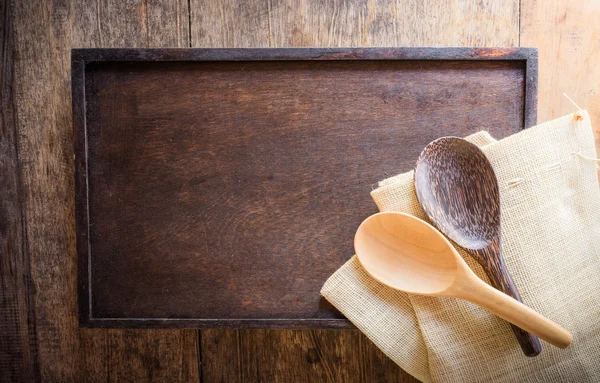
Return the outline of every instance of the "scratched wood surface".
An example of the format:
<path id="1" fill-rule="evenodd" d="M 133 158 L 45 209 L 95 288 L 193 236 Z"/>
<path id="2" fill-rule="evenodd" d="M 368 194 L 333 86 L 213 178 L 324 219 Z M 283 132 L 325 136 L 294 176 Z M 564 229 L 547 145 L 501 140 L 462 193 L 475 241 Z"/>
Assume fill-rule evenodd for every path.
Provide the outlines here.
<path id="1" fill-rule="evenodd" d="M 6 1 L 0 3 L 0 35 L 2 39 L 2 46 L 0 62 L 0 237 L 0 381 L 24 381 L 39 380 L 39 367 L 36 341 L 29 335 L 35 332 L 35 320 L 31 300 L 33 289 L 30 267 L 29 256 L 24 246 L 24 236 L 22 210 L 22 202 L 20 197 L 18 151 L 16 146 L 18 131 L 15 115 L 13 90 L 14 78 L 14 35 L 13 10 Z"/>
<path id="2" fill-rule="evenodd" d="M 600 146 L 600 2 L 592 0 L 554 0 L 549 3 L 535 0 L 521 0 L 520 46 L 538 46 L 539 62 L 539 71 L 538 122 L 547 121 L 575 111 L 575 106 L 561 94 L 566 93 L 582 108 L 589 109 L 596 138 L 596 148 Z"/>
<path id="3" fill-rule="evenodd" d="M 356 331 L 204 330 L 199 341 L 196 330 L 79 330 L 76 320 L 73 166 L 69 72 L 69 51 L 71 47 L 134 47 L 389 46 L 538 46 L 540 56 L 539 121 L 553 118 L 574 110 L 560 94 L 565 91 L 591 110 L 596 130 L 599 126 L 600 53 L 597 48 L 600 14 L 599 4 L 594 0 L 554 0 L 547 2 L 520 0 L 464 2 L 369 0 L 350 2 L 323 2 L 314 0 L 266 1 L 140 1 L 28 0 L 0 3 L 1 66 L 0 181 L 0 381 L 8 381 L 244 381 L 316 381 L 407 382 L 412 380 Z"/>

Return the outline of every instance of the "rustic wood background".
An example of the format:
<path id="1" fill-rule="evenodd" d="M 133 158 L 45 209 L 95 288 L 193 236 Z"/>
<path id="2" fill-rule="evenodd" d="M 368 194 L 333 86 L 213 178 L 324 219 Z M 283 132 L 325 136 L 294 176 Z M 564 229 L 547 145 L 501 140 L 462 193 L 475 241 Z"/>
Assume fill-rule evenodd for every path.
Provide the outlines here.
<path id="1" fill-rule="evenodd" d="M 94 0 L 1 0 L 0 5 L 2 43 L 0 77 L 0 327 L 0 381 L 162 381 L 243 382 L 252 381 L 277 382 L 407 382 L 414 381 L 379 352 L 356 330 L 112 330 L 80 329 L 77 324 L 73 146 L 70 93 L 70 48 L 75 47 L 262 47 L 357 46 L 477 46 L 496 47 L 529 46 L 539 47 L 539 122 L 574 111 L 572 105 L 560 95 L 565 91 L 584 107 L 589 107 L 597 130 L 600 123 L 600 2 L 593 0 L 484 0 L 480 1 L 362 0 L 347 2 L 308 0 L 202 0 Z"/>

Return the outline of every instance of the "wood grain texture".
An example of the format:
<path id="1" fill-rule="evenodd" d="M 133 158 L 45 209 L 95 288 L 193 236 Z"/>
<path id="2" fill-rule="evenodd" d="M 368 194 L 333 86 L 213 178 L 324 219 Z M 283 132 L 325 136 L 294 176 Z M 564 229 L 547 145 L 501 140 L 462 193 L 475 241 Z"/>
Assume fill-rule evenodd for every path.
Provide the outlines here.
<path id="1" fill-rule="evenodd" d="M 0 381 L 30 381 L 39 379 L 39 362 L 37 348 L 37 339 L 34 306 L 32 302 L 35 296 L 35 287 L 32 282 L 31 273 L 30 256 L 26 246 L 25 232 L 23 228 L 23 205 L 21 195 L 18 143 L 18 123 L 15 116 L 14 83 L 14 39 L 13 10 L 7 2 L 0 2 L 0 36 L 2 44 L 0 54 L 0 330 Z"/>
<path id="2" fill-rule="evenodd" d="M 213 4 L 191 0 L 193 46 L 333 46 L 348 45 L 354 40 L 357 45 L 378 46 L 453 46 L 518 46 L 519 1 L 499 2 L 487 1 L 468 4 L 458 1 L 440 3 L 435 1 L 367 1 L 354 4 L 347 2 L 289 1 L 272 4 L 255 1 L 242 2 L 244 17 L 237 16 L 241 2 L 217 2 L 223 7 L 205 11 Z M 553 0 L 549 2 L 523 0 L 521 6 L 521 46 L 538 46 L 540 50 L 540 122 L 574 111 L 561 94 L 565 90 L 581 104 L 590 108 L 594 125 L 598 128 L 599 117 L 593 106 L 598 104 L 598 93 L 594 86 L 599 82 L 598 51 L 594 45 L 598 35 L 598 9 L 595 0 Z M 142 20 L 144 2 L 134 1 L 107 3 L 79 1 L 47 2 L 39 9 L 37 2 L 27 1 L 27 12 L 21 11 L 17 29 L 25 30 L 33 48 L 40 46 L 46 51 L 57 48 L 65 58 L 58 71 L 68 77 L 65 50 L 73 47 L 114 46 L 119 40 L 135 46 L 146 46 L 144 41 L 158 41 L 154 46 L 187 46 L 185 22 L 179 24 L 183 32 L 171 33 L 179 29 L 170 22 L 159 28 L 150 27 L 158 33 L 147 38 L 145 24 Z M 386 370 L 386 363 L 381 364 L 377 351 L 372 351 L 363 367 L 366 379 L 377 376 L 377 381 L 399 381 L 396 365 Z M 160 10 L 160 20 L 176 20 L 177 14 L 185 13 L 186 1 L 178 2 L 176 11 L 166 2 L 149 1 L 147 15 L 153 15 L 155 9 Z M 54 88 L 48 85 L 48 76 L 57 77 L 57 69 L 53 67 L 51 75 L 43 74 L 40 68 L 41 89 L 28 93 L 32 99 L 54 94 Z M 18 54 L 26 53 L 21 67 L 30 66 L 29 72 L 47 65 L 42 57 L 33 62 L 30 57 L 37 54 L 24 42 Z M 43 152 L 29 151 L 24 161 L 44 166 Z M 203 360 L 207 363 L 211 359 L 217 366 L 225 357 L 218 354 L 205 353 Z M 140 27 L 130 31 L 137 39 L 129 38 L 119 31 L 128 28 L 127 22 Z M 31 115 L 22 114 L 21 118 L 29 126 L 28 134 L 32 134 L 30 119 L 37 119 L 34 109 Z M 282 367 L 281 376 L 294 369 L 295 360 L 288 358 L 288 364 Z M 58 331 L 58 343 L 65 343 L 72 333 Z M 333 337 L 345 336 L 346 331 L 326 331 Z M 103 334 L 103 332 L 83 330 L 81 334 Z M 68 114 L 69 106 L 62 105 L 57 109 Z M 64 364 L 55 354 L 51 363 Z M 109 4 L 122 13 L 106 11 Z M 44 118 L 54 112 L 42 108 Z M 44 58 L 51 59 L 57 56 L 46 52 Z M 565 87 L 554 91 L 559 80 Z M 67 132 L 71 127 L 64 123 L 63 132 Z M 162 39 L 171 41 L 167 44 L 158 44 Z M 272 18 L 265 17 L 270 8 Z M 54 190 L 53 186 L 46 185 L 47 190 Z M 271 27 L 263 29 L 271 20 Z M 35 81 L 30 74 L 27 81 Z M 56 104 L 56 95 L 50 105 Z M 98 5 L 102 11 L 98 18 Z M 91 362 L 103 362 L 88 358 Z M 221 332 L 213 331 L 209 336 Z"/>
<path id="3" fill-rule="evenodd" d="M 219 381 L 234 382 L 353 382 L 365 381 L 361 369 L 363 353 L 360 352 L 360 333 L 356 330 L 345 330 L 344 336 L 334 337 L 326 330 L 303 331 L 299 330 L 203 330 L 202 345 L 203 355 L 209 354 L 210 358 L 203 362 L 203 380 L 209 382 Z M 215 355 L 224 356 L 216 360 Z"/>
<path id="4" fill-rule="evenodd" d="M 22 237 L 23 246 L 8 247 L 7 260 L 12 269 L 7 280 L 2 269 L 3 283 L 19 283 L 19 294 L 32 294 L 31 298 L 19 298 L 18 319 L 22 325 L 9 327 L 7 333 L 11 360 L 21 358 L 22 367 L 16 366 L 11 380 L 76 381 L 120 381 L 141 380 L 198 381 L 197 331 L 94 331 L 79 329 L 77 321 L 75 235 L 73 180 L 73 144 L 70 97 L 70 49 L 74 46 L 150 46 L 188 46 L 187 1 L 169 3 L 121 2 L 92 4 L 84 1 L 51 2 L 47 1 L 2 2 L 14 7 L 14 40 L 10 46 L 3 45 L 3 59 L 9 51 L 15 56 L 13 90 L 17 131 L 16 142 L 11 137 L 6 143 L 17 143 L 23 215 L 23 231 L 13 230 L 10 235 Z M 19 214 L 10 212 L 11 226 L 18 222 Z M 26 314 L 29 321 L 29 330 L 24 327 Z M 6 205 L 12 210 L 14 198 Z M 6 106 L 3 99 L 3 115 Z"/>
<path id="5" fill-rule="evenodd" d="M 357 330 L 227 330 L 205 329 L 202 333 L 202 382 L 346 382 L 398 382 L 413 383 L 419 381 L 402 370 L 386 356 L 369 340 Z"/>
<path id="6" fill-rule="evenodd" d="M 369 340 L 366 336 L 361 333 L 359 340 L 359 351 L 361 358 L 361 382 L 395 382 L 414 383 L 419 381 L 401 369 Z"/>
<path id="7" fill-rule="evenodd" d="M 240 2 L 232 0 L 200 1 L 190 0 L 192 47 L 298 47 L 417 46 L 464 46 L 501 47 L 518 45 L 519 1 L 513 0 L 468 2 L 452 1 L 441 4 L 434 0 L 422 1 L 366 0 L 347 2 L 304 0 L 283 1 L 279 0 L 260 1 L 256 0 Z"/>
<path id="8" fill-rule="evenodd" d="M 79 348 L 81 353 L 78 366 L 81 379 L 87 382 L 170 382 L 174 381 L 183 382 L 197 382 L 199 378 L 199 359 L 196 352 L 198 348 L 198 337 L 196 331 L 163 331 L 119 330 L 102 330 L 104 336 L 89 336 L 92 330 L 83 329 L 80 331 L 89 333 L 81 336 Z"/>
<path id="9" fill-rule="evenodd" d="M 583 108 L 588 108 L 596 137 L 596 147 L 600 147 L 600 91 L 598 85 L 600 81 L 600 2 L 593 0 L 555 0 L 548 2 L 529 0 L 521 0 L 520 46 L 536 46 L 539 50 L 539 68 L 540 72 L 539 91 L 539 121 L 543 122 L 571 113 L 577 109 L 561 94 L 565 92 Z"/>
<path id="10" fill-rule="evenodd" d="M 94 326 L 189 326 L 241 326 L 328 327 L 331 320 L 341 319 L 341 314 L 323 302 L 318 292 L 328 276 L 349 258 L 355 226 L 366 216 L 375 212 L 374 204 L 360 195 L 369 193 L 372 176 L 410 169 L 419 149 L 439 135 L 468 135 L 482 128 L 501 138 L 524 128 L 524 61 L 508 61 L 495 50 L 423 50 L 426 60 L 406 60 L 419 50 L 382 49 L 336 50 L 308 50 L 317 60 L 295 61 L 294 56 L 309 58 L 306 50 L 292 50 L 285 61 L 262 61 L 267 51 L 171 51 L 177 62 L 129 61 L 139 57 L 166 56 L 160 51 L 132 51 L 129 57 L 118 51 L 74 51 L 74 62 L 93 60 L 85 69 L 85 103 L 81 97 L 83 84 L 73 86 L 76 117 L 86 113 L 86 120 L 76 119 L 78 172 L 77 211 L 80 237 L 82 318 L 84 324 Z M 188 56 L 212 59 L 216 54 L 219 61 L 182 61 Z M 74 84 L 79 84 L 81 74 L 74 64 Z M 454 52 L 460 52 L 470 60 L 455 60 Z M 507 57 L 517 56 L 520 51 L 507 51 Z M 113 62 L 112 52 L 123 62 Z M 219 57 L 232 57 L 232 61 L 222 61 Z"/>
<path id="11" fill-rule="evenodd" d="M 481 265 L 491 282 L 492 286 L 521 302 L 520 296 L 505 265 L 501 252 L 501 232 L 500 219 L 501 215 L 499 186 L 493 168 L 483 152 L 475 145 L 463 139 L 455 137 L 443 137 L 432 142 L 425 147 L 417 161 L 414 174 L 416 195 L 424 211 L 437 228 L 469 253 Z M 512 329 L 525 355 L 536 356 L 541 352 L 541 345 L 536 337 L 513 325 Z"/>
<path id="12" fill-rule="evenodd" d="M 467 3 L 458 1 L 444 2 L 411 0 L 402 2 L 382 0 L 351 2 L 325 2 L 313 0 L 269 1 L 253 1 L 237 2 L 230 0 L 208 1 L 190 0 L 191 47 L 291 47 L 324 46 L 487 46 L 519 46 L 519 0 Z M 414 378 L 402 371 L 366 340 L 361 364 L 362 381 L 395 382 L 413 382 Z M 203 342 L 216 338 L 226 344 L 210 353 L 203 353 L 203 364 L 211 363 L 215 366 L 228 360 L 228 350 L 239 346 L 237 338 L 224 336 L 224 330 L 203 331 Z M 227 381 L 229 368 L 220 368 L 207 375 L 207 381 Z M 281 366 L 281 376 L 291 375 L 302 361 L 298 359 L 288 359 L 288 364 Z M 320 335 L 330 337 L 331 341 L 350 336 L 348 331 L 322 331 Z M 276 346 L 284 353 L 288 345 L 284 343 Z"/>

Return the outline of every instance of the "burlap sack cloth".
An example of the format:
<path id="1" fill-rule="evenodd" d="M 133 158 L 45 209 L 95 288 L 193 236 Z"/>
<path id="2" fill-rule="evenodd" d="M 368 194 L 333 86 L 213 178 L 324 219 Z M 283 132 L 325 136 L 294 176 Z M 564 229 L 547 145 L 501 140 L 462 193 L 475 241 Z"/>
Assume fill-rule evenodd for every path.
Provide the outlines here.
<path id="1" fill-rule="evenodd" d="M 518 382 L 600 382 L 600 199 L 594 139 L 588 114 L 583 112 L 580 122 L 573 114 L 539 125 L 497 142 L 484 131 L 467 138 L 481 147 L 492 164 L 499 182 L 501 195 L 503 256 L 524 303 L 571 331 L 575 337 L 569 349 L 562 350 L 542 341 L 543 352 L 535 359 L 524 356 L 509 326 L 506 322 L 467 302 L 455 299 L 411 295 L 391 289 L 377 282 L 364 271 L 355 256 L 330 277 L 320 292 L 386 354 L 403 369 L 423 382 L 486 382 L 495 381 Z M 414 192 L 413 175 L 411 171 L 385 180 L 371 193 L 380 211 L 401 211 L 426 219 Z M 488 281 L 478 264 L 457 245 L 458 250 L 472 269 L 484 280 Z"/>

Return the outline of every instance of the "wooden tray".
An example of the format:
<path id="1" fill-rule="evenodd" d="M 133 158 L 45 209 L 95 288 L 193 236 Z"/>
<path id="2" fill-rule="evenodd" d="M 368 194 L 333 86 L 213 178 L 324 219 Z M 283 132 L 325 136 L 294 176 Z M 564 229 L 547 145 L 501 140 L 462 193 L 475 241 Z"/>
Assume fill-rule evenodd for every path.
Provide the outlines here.
<path id="1" fill-rule="evenodd" d="M 372 49 L 77 49 L 72 52 L 73 111 L 76 140 L 76 191 L 79 270 L 79 317 L 83 327 L 351 327 L 350 323 L 318 294 L 325 280 L 353 254 L 353 235 L 361 220 L 378 210 L 368 195 L 378 180 L 411 169 L 424 145 L 443 135 L 463 136 L 484 129 L 499 139 L 536 123 L 537 51 L 533 49 L 376 48 Z"/>

